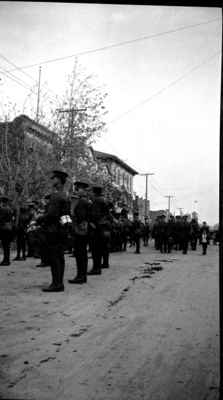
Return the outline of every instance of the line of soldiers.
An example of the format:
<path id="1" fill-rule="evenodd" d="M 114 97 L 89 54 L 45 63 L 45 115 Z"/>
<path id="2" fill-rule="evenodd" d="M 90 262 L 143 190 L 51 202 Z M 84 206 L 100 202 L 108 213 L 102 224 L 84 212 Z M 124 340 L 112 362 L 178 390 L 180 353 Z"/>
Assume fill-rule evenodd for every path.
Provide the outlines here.
<path id="1" fill-rule="evenodd" d="M 209 241 L 209 227 L 204 223 L 201 230 L 196 220 L 188 222 L 186 217 L 171 217 L 167 222 L 164 215 L 159 216 L 151 229 L 148 218 L 142 223 L 137 212 L 134 213 L 133 221 L 129 221 L 127 208 L 123 208 L 121 213 L 116 213 L 112 202 L 104 199 L 102 185 L 91 185 L 86 181 L 75 181 L 75 191 L 70 199 L 65 193 L 64 188 L 68 175 L 64 170 L 54 170 L 51 176 L 52 192 L 46 195 L 43 201 L 37 204 L 33 202 L 24 204 L 17 210 L 12 209 L 9 198 L 5 196 L 0 196 L 0 237 L 4 254 L 1 265 L 10 265 L 10 244 L 16 236 L 16 242 L 17 254 L 14 260 L 25 260 L 27 256 L 42 258 L 38 267 L 51 266 L 52 283 L 42 290 L 46 292 L 57 292 L 64 291 L 64 270 L 65 266 L 64 251 L 69 250 L 76 259 L 76 276 L 69 280 L 69 284 L 86 284 L 88 275 L 101 275 L 103 268 L 109 268 L 109 253 L 113 251 L 126 251 L 128 244 L 135 247 L 135 253 L 139 254 L 142 240 L 144 246 L 148 246 L 150 236 L 154 239 L 155 249 L 163 253 L 170 253 L 173 249 L 180 250 L 186 255 L 190 242 L 192 250 L 196 250 L 198 239 L 202 245 L 205 255 Z M 92 270 L 88 272 L 88 254 L 90 250 L 93 263 Z"/>
<path id="2" fill-rule="evenodd" d="M 187 215 L 173 217 L 171 215 L 168 221 L 165 220 L 166 216 L 162 215 L 157 217 L 156 221 L 153 226 L 152 235 L 155 241 L 155 248 L 162 253 L 170 253 L 173 249 L 177 250 L 181 250 L 183 254 L 187 254 L 189 246 L 191 246 L 191 250 L 196 251 L 198 242 L 202 245 L 203 250 L 203 254 L 206 254 L 207 248 L 210 241 L 210 231 L 209 227 L 205 221 L 203 223 L 201 227 L 200 227 L 196 218 L 193 218 L 189 223 Z"/>
<path id="3" fill-rule="evenodd" d="M 70 238 L 76 261 L 77 273 L 75 277 L 68 282 L 72 284 L 82 284 L 87 282 L 87 275 L 100 275 L 103 268 L 109 268 L 109 246 L 111 235 L 111 225 L 112 219 L 110 211 L 110 204 L 104 199 L 101 185 L 96 185 L 92 187 L 92 194 L 89 198 L 89 183 L 82 181 L 75 182 L 75 192 L 71 199 L 65 194 L 64 187 L 68 175 L 65 171 L 59 170 L 54 170 L 51 177 L 52 183 L 52 192 L 45 196 L 43 208 L 36 212 L 35 208 L 35 204 L 27 204 L 20 208 L 17 214 L 10 205 L 10 200 L 5 196 L 0 197 L 0 238 L 2 243 L 3 253 L 3 259 L 1 265 L 10 265 L 10 245 L 16 234 L 17 241 L 17 254 L 15 260 L 26 260 L 26 241 L 28 241 L 28 256 L 40 255 L 41 259 L 40 266 L 49 265 L 51 269 L 52 283 L 42 290 L 46 292 L 57 292 L 64 291 L 64 270 L 65 266 L 64 251 L 68 246 Z M 89 248 L 92 254 L 93 266 L 91 271 L 87 272 L 88 262 L 88 252 Z"/>

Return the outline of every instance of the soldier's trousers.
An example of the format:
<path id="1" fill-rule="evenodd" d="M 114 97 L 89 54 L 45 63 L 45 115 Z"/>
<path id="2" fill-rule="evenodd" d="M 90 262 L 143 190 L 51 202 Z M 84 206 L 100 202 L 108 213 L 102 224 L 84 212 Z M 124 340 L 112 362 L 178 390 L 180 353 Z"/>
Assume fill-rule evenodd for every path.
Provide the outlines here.
<path id="1" fill-rule="evenodd" d="M 137 236 L 133 239 L 135 240 L 136 250 L 135 252 L 138 254 L 140 253 L 140 237 L 137 237 Z"/>
<path id="2" fill-rule="evenodd" d="M 91 239 L 91 250 L 93 262 L 93 270 L 96 271 L 101 271 L 101 267 L 102 261 L 103 252 L 101 240 L 101 235 L 97 232 L 95 232 Z"/>
<path id="3" fill-rule="evenodd" d="M 10 262 L 10 243 L 11 241 L 6 238 L 2 238 L 2 242 L 3 254 L 3 262 L 11 263 Z"/>
<path id="4" fill-rule="evenodd" d="M 182 239 L 182 250 L 183 254 L 187 254 L 188 248 L 188 246 L 189 240 L 184 239 L 183 241 Z"/>
<path id="5" fill-rule="evenodd" d="M 52 280 L 52 284 L 56 286 L 59 286 L 63 284 L 64 271 L 65 267 L 64 250 L 64 246 L 59 243 L 55 245 L 48 245 L 48 252 L 47 256 L 51 270 Z"/>
<path id="6" fill-rule="evenodd" d="M 166 238 L 162 238 L 160 241 L 160 252 L 163 253 L 167 253 L 168 243 Z"/>
<path id="7" fill-rule="evenodd" d="M 202 243 L 202 250 L 203 250 L 202 254 L 205 255 L 206 255 L 207 249 L 207 245 L 208 247 L 207 243 Z"/>
<path id="8" fill-rule="evenodd" d="M 3 253 L 3 262 L 10 263 L 10 246 L 13 236 L 12 231 L 8 230 L 1 230 L 0 232 L 2 245 Z"/>
<path id="9" fill-rule="evenodd" d="M 92 256 L 93 262 L 93 270 L 100 271 L 102 266 L 102 259 L 103 261 L 103 266 L 108 268 L 109 264 L 109 250 L 110 236 L 110 232 L 106 237 L 105 232 L 104 232 L 100 230 L 100 231 L 95 232 L 92 238 L 91 245 Z"/>
<path id="10" fill-rule="evenodd" d="M 102 234 L 101 243 L 102 241 L 102 265 L 103 267 L 108 268 L 109 266 L 109 257 L 110 245 L 110 241 L 111 237 L 110 232 L 106 232 L 106 236 L 104 231 Z"/>
<path id="11" fill-rule="evenodd" d="M 149 234 L 148 236 L 147 234 L 143 236 L 143 240 L 145 248 L 147 245 L 148 247 L 149 239 Z"/>
<path id="12" fill-rule="evenodd" d="M 194 252 L 196 250 L 197 246 L 197 238 L 193 238 L 192 240 L 191 238 L 191 248 Z"/>
<path id="13" fill-rule="evenodd" d="M 20 253 L 22 252 L 22 255 L 24 259 L 26 255 L 26 233 L 24 229 L 18 229 L 17 232 L 16 244 L 17 248 L 17 257 L 20 257 Z"/>
<path id="14" fill-rule="evenodd" d="M 75 254 L 77 270 L 77 277 L 83 279 L 81 278 L 86 278 L 87 274 L 88 257 L 87 250 L 88 239 L 87 236 L 83 235 L 84 236 L 79 235 L 75 235 Z"/>

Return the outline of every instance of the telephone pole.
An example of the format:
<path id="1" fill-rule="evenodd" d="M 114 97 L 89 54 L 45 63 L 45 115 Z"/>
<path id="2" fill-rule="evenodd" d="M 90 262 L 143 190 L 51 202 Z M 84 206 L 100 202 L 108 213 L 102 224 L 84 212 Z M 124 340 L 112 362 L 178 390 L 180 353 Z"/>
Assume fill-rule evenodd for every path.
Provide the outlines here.
<path id="1" fill-rule="evenodd" d="M 41 65 L 39 68 L 39 75 L 38 86 L 37 101 L 36 117 L 36 122 L 40 121 L 39 120 L 39 111 L 40 99 L 40 95 L 41 79 Z"/>
<path id="2" fill-rule="evenodd" d="M 68 131 L 70 134 L 71 129 L 73 128 L 74 122 L 74 118 L 75 114 L 79 112 L 83 112 L 87 110 L 87 108 L 79 108 L 81 109 L 74 108 L 71 108 L 67 109 L 57 109 L 57 112 L 60 113 L 68 113 L 68 115 L 71 115 L 71 119 L 69 116 L 68 122 L 69 120 L 68 125 Z"/>
<path id="3" fill-rule="evenodd" d="M 145 218 L 148 217 L 148 176 L 154 175 L 154 173 L 146 173 L 142 174 L 138 174 L 141 176 L 145 176 L 146 178 L 146 183 L 145 198 Z"/>
<path id="4" fill-rule="evenodd" d="M 168 220 L 170 216 L 170 199 L 174 197 L 175 196 L 167 195 L 163 197 L 169 198 L 168 199 Z"/>

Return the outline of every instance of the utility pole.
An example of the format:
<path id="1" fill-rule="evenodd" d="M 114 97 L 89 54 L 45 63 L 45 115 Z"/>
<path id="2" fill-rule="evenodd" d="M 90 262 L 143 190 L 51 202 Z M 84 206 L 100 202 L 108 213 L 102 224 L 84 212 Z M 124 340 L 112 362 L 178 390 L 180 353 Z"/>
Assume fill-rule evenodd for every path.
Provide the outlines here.
<path id="1" fill-rule="evenodd" d="M 154 175 L 154 173 L 145 173 L 143 174 L 138 174 L 141 176 L 145 176 L 146 178 L 146 183 L 145 198 L 145 218 L 148 217 L 148 206 L 147 208 L 148 204 L 148 176 Z"/>
<path id="2" fill-rule="evenodd" d="M 36 122 L 40 121 L 39 120 L 39 109 L 40 99 L 40 95 L 41 79 L 41 65 L 39 68 L 39 75 L 38 86 L 37 101 L 36 117 Z"/>
<path id="3" fill-rule="evenodd" d="M 170 216 L 170 199 L 174 197 L 175 196 L 167 195 L 163 197 L 169 198 L 168 199 L 168 220 Z"/>
<path id="4" fill-rule="evenodd" d="M 67 109 L 58 109 L 57 112 L 62 113 L 68 113 L 68 133 L 70 133 L 73 128 L 74 124 L 74 120 L 75 114 L 77 114 L 79 112 L 83 112 L 87 110 L 87 108 L 80 108 L 80 109 L 72 107 L 73 100 L 73 96 L 75 77 L 77 65 L 77 59 L 75 59 L 74 65 L 73 67 L 71 84 L 70 89 L 69 108 Z"/>
<path id="5" fill-rule="evenodd" d="M 74 115 L 79 112 L 83 112 L 87 110 L 87 108 L 81 108 L 79 109 L 75 108 L 71 108 L 69 109 L 57 109 L 57 112 L 60 113 L 68 113 L 68 115 L 71 115 L 71 119 L 69 116 L 68 122 L 69 120 L 68 125 L 68 132 L 71 133 L 69 132 L 73 129 L 74 121 Z"/>

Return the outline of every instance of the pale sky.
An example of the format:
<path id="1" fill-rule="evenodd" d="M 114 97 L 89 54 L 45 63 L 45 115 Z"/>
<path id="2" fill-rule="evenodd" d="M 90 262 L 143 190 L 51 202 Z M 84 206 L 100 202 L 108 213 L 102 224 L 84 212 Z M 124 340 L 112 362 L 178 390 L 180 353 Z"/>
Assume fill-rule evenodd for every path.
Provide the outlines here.
<path id="1" fill-rule="evenodd" d="M 222 20 L 220 8 L 163 6 L 123 5 L 67 3 L 6 2 L 1 1 L 0 6 L 0 79 L 1 106 L 6 101 L 16 102 L 21 110 L 37 97 L 26 98 L 29 91 L 4 75 L 3 70 L 12 70 L 13 66 L 3 58 L 20 67 L 36 65 L 22 70 L 38 81 L 38 67 L 45 61 L 127 41 L 131 43 L 79 56 L 78 60 L 89 73 L 96 74 L 98 83 L 104 86 L 109 94 L 107 104 L 108 108 L 107 131 L 94 145 L 95 149 L 115 154 L 141 173 L 150 172 L 156 175 L 149 177 L 149 195 L 152 210 L 167 208 L 168 201 L 164 196 L 173 195 L 171 202 L 171 211 L 179 214 L 178 208 L 183 208 L 183 212 L 198 211 L 201 222 L 205 220 L 210 224 L 218 223 L 220 89 Z M 47 84 L 50 95 L 63 93 L 67 73 L 71 73 L 74 61 L 72 57 L 65 60 L 42 64 L 42 82 Z M 134 191 L 141 195 L 145 196 L 145 177 L 139 176 L 134 178 Z M 17 70 L 11 73 L 29 86 L 35 83 L 26 75 Z"/>

